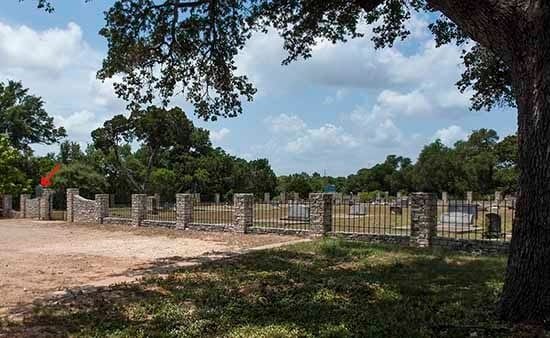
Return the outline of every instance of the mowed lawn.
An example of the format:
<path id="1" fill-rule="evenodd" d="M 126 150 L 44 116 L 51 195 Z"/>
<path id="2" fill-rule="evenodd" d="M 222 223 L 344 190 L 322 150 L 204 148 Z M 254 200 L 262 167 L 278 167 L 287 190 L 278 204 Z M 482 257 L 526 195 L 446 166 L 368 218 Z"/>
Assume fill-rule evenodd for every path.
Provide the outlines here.
<path id="1" fill-rule="evenodd" d="M 494 311 L 502 284 L 506 258 L 501 256 L 485 257 L 441 251 L 421 250 L 332 239 L 321 239 L 312 242 L 253 253 L 183 269 L 165 279 L 149 278 L 136 284 L 118 285 L 84 294 L 59 302 L 36 306 L 33 312 L 21 323 L 2 321 L 2 331 L 11 336 L 27 330 L 39 335 L 65 335 L 91 337 L 366 337 L 421 337 L 434 336 L 462 337 L 511 336 L 509 327 L 497 321 Z"/>

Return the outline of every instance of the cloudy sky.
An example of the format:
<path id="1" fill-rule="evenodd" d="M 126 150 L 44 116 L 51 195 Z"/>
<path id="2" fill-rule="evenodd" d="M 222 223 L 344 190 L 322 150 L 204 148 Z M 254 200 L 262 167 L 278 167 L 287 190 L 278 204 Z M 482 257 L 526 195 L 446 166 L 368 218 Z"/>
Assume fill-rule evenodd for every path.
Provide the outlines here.
<path id="1" fill-rule="evenodd" d="M 254 102 L 245 104 L 244 114 L 237 118 L 208 122 L 194 120 L 199 126 L 209 129 L 214 144 L 247 159 L 268 158 L 277 174 L 297 172 L 325 172 L 330 175 L 346 175 L 381 161 L 389 154 L 405 155 L 415 159 L 423 145 L 437 138 L 448 144 L 464 138 L 475 128 L 494 128 L 502 137 L 516 130 L 516 111 L 508 109 L 500 109 L 489 112 L 472 112 L 468 110 L 469 97 L 459 93 L 454 85 L 461 73 L 459 48 L 453 46 L 435 47 L 427 28 L 426 18 L 416 17 L 410 22 L 411 38 L 393 48 L 375 51 L 370 40 L 365 38 L 338 45 L 321 42 L 314 49 L 313 58 L 284 67 L 280 65 L 284 55 L 279 38 L 273 33 L 255 35 L 238 59 L 239 69 L 253 80 L 259 90 Z M 57 1 L 56 13 L 47 14 L 36 9 L 33 1 L 3 0 L 0 6 L 0 81 L 18 79 L 35 94 L 44 98 L 48 112 L 55 117 L 56 123 L 67 128 L 70 138 L 84 144 L 90 141 L 90 132 L 112 116 L 124 112 L 125 103 L 115 98 L 110 81 L 103 83 L 94 78 L 106 51 L 106 42 L 96 33 L 103 25 L 103 12 L 109 8 L 113 0 L 96 0 L 87 4 L 78 0 Z M 56 151 L 57 147 L 35 146 L 37 153 Z M 177 100 L 191 117 L 193 108 L 181 100 Z"/>

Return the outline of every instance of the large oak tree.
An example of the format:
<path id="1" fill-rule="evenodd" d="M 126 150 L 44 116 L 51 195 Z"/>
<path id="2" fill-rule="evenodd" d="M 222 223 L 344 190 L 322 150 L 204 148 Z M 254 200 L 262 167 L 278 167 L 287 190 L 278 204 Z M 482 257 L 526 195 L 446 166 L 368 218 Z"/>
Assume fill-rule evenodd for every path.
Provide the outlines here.
<path id="1" fill-rule="evenodd" d="M 117 93 L 135 106 L 148 103 L 158 96 L 167 100 L 175 94 L 182 94 L 195 106 L 197 115 L 205 119 L 215 119 L 219 116 L 235 116 L 242 112 L 241 99 L 252 99 L 255 89 L 246 76 L 238 75 L 234 59 L 254 32 L 275 29 L 283 37 L 288 56 L 283 63 L 311 56 L 312 47 L 320 38 L 336 42 L 363 36 L 358 29 L 364 22 L 373 26 L 375 47 L 391 46 L 396 40 L 407 37 L 406 22 L 414 11 L 429 12 L 434 19 L 431 28 L 438 43 L 474 44 L 464 55 L 465 72 L 458 83 L 459 89 L 474 88 L 472 106 L 475 110 L 504 104 L 518 107 L 519 184 L 520 188 L 508 267 L 499 310 L 502 318 L 513 321 L 546 321 L 550 315 L 550 48 L 550 2 L 546 0 L 250 0 L 117 0 L 106 14 L 106 26 L 100 32 L 108 41 L 108 54 L 98 75 L 104 79 L 119 75 L 124 79 L 116 87 Z M 50 9 L 48 0 L 38 0 L 40 5 Z"/>

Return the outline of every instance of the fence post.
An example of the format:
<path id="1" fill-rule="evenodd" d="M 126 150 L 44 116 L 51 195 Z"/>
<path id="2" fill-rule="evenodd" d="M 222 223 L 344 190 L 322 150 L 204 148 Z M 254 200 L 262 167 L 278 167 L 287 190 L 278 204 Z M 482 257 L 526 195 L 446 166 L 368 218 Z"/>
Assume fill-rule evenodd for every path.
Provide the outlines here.
<path id="1" fill-rule="evenodd" d="M 53 190 L 49 189 L 44 189 L 40 198 L 39 203 L 39 220 L 51 220 L 52 202 L 52 196 L 54 192 Z"/>
<path id="2" fill-rule="evenodd" d="M 411 206 L 411 232 L 409 245 L 413 247 L 432 247 L 432 238 L 436 236 L 437 216 L 437 195 L 430 193 L 414 193 L 410 196 Z"/>
<path id="3" fill-rule="evenodd" d="M 332 203 L 333 199 L 331 194 L 323 193 L 310 193 L 309 197 L 310 203 L 310 220 L 312 229 L 315 233 L 322 234 L 326 234 L 332 231 Z"/>
<path id="4" fill-rule="evenodd" d="M 2 203 L 3 211 L 3 217 L 10 217 L 12 213 L 13 205 L 12 195 L 3 195 Z"/>
<path id="5" fill-rule="evenodd" d="M 147 194 L 132 194 L 132 203 L 131 210 L 132 226 L 137 227 L 141 226 L 142 221 L 144 220 L 147 212 L 147 204 L 146 206 L 147 198 Z"/>
<path id="6" fill-rule="evenodd" d="M 66 190 L 67 202 L 67 222 L 71 223 L 74 222 L 74 197 L 78 195 L 79 195 L 79 189 L 77 188 L 69 188 Z"/>
<path id="7" fill-rule="evenodd" d="M 30 195 L 28 194 L 24 194 L 20 195 L 20 217 L 22 218 L 26 218 L 26 210 L 27 200 L 30 199 Z"/>
<path id="8" fill-rule="evenodd" d="M 176 194 L 176 229 L 183 229 L 187 228 L 192 221 L 193 214 L 193 210 L 194 194 Z"/>
<path id="9" fill-rule="evenodd" d="M 99 224 L 103 224 L 104 218 L 108 217 L 109 215 L 109 203 L 110 195 L 108 194 L 96 194 L 95 196 L 96 210 L 95 208 L 96 213 L 95 218 L 97 223 Z"/>
<path id="10" fill-rule="evenodd" d="M 253 218 L 254 198 L 254 194 L 234 194 L 234 231 L 239 232 L 247 233 L 249 228 L 253 226 Z"/>

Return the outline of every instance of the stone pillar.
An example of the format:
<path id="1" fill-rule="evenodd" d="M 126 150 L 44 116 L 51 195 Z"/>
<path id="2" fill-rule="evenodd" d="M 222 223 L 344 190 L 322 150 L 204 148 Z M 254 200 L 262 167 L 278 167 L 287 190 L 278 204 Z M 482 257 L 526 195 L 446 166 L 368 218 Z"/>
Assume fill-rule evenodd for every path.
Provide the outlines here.
<path id="1" fill-rule="evenodd" d="M 220 193 L 215 193 L 215 203 L 218 204 L 220 203 L 221 198 Z"/>
<path id="2" fill-rule="evenodd" d="M 192 221 L 193 215 L 193 210 L 194 194 L 176 194 L 176 229 L 183 229 L 187 228 Z"/>
<path id="3" fill-rule="evenodd" d="M 110 194 L 109 197 L 109 205 L 110 207 L 114 207 L 115 205 L 115 194 Z"/>
<path id="4" fill-rule="evenodd" d="M 96 194 L 95 197 L 96 208 L 95 209 L 96 214 L 95 217 L 97 223 L 99 224 L 103 224 L 104 218 L 108 217 L 109 215 L 109 200 L 110 198 L 108 194 Z"/>
<path id="5" fill-rule="evenodd" d="M 27 212 L 26 213 L 26 208 L 27 200 L 30 199 L 30 195 L 28 194 L 22 194 L 20 197 L 20 217 L 22 218 L 26 218 Z"/>
<path id="6" fill-rule="evenodd" d="M 39 208 L 39 220 L 51 220 L 52 202 L 52 197 L 54 193 L 55 192 L 51 189 L 44 189 L 40 198 L 39 203 L 40 207 Z"/>
<path id="7" fill-rule="evenodd" d="M 446 203 L 448 200 L 448 193 L 445 191 L 443 191 L 442 194 L 442 201 Z"/>
<path id="8" fill-rule="evenodd" d="M 11 195 L 3 195 L 2 201 L 3 215 L 1 216 L 6 217 L 10 217 L 12 214 L 13 204 L 13 200 Z"/>
<path id="9" fill-rule="evenodd" d="M 247 233 L 249 228 L 253 226 L 253 218 L 254 198 L 254 194 L 234 194 L 234 226 L 236 232 L 240 232 Z"/>
<path id="10" fill-rule="evenodd" d="M 320 234 L 326 234 L 332 231 L 332 198 L 331 194 L 323 193 L 312 193 L 309 195 L 310 207 L 310 220 L 311 226 L 314 232 Z"/>
<path id="11" fill-rule="evenodd" d="M 71 223 L 74 222 L 74 197 L 78 195 L 79 195 L 79 189 L 75 188 L 69 188 L 66 190 L 67 202 L 67 222 Z"/>
<path id="12" fill-rule="evenodd" d="M 411 211 L 411 228 L 410 241 L 409 245 L 413 247 L 430 247 L 432 244 L 432 239 L 436 234 L 437 230 L 436 226 L 437 222 L 437 195 L 430 193 L 414 193 L 410 195 Z"/>
<path id="13" fill-rule="evenodd" d="M 147 211 L 147 194 L 132 194 L 132 211 L 131 209 L 132 226 L 136 227 L 141 226 L 142 221 L 145 219 Z"/>
<path id="14" fill-rule="evenodd" d="M 264 193 L 264 203 L 269 204 L 271 199 L 270 197 L 270 193 Z"/>
<path id="15" fill-rule="evenodd" d="M 502 199 L 502 195 L 501 191 L 495 191 L 495 200 L 496 202 L 500 202 Z"/>
<path id="16" fill-rule="evenodd" d="M 467 195 L 466 198 L 468 202 L 472 202 L 473 200 L 473 192 L 471 191 L 467 191 Z"/>

